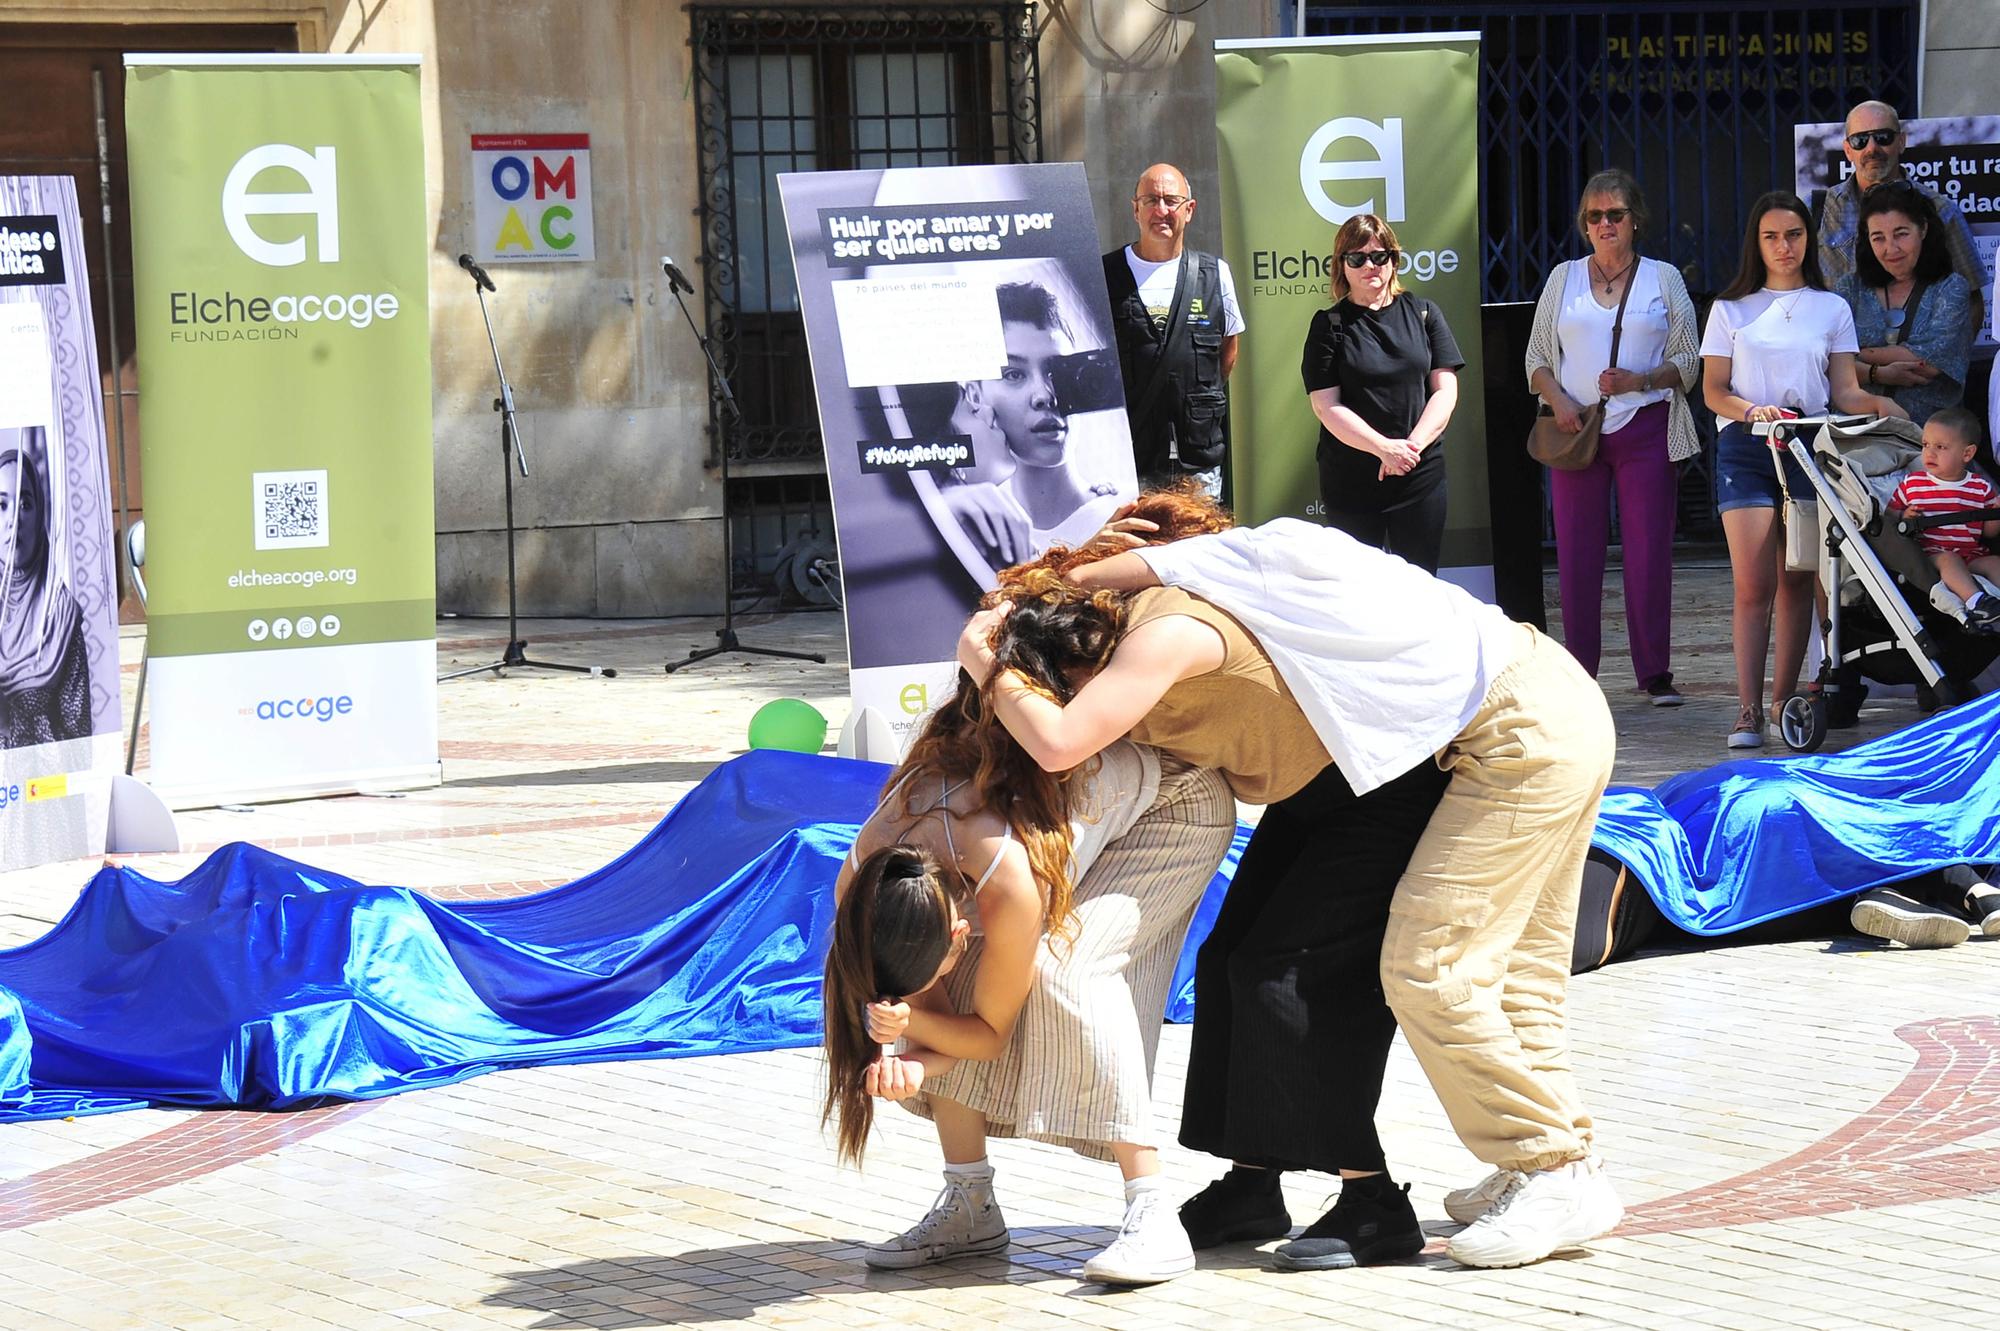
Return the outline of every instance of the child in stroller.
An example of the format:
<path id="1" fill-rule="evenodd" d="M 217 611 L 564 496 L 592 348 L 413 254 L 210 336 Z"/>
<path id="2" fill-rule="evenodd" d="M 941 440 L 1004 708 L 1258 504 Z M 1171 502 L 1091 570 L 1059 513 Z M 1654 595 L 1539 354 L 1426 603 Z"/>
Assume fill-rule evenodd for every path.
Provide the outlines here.
<path id="1" fill-rule="evenodd" d="M 2000 687 L 2000 635 L 1981 629 L 1979 607 L 2000 607 L 2000 589 L 1973 577 L 2000 574 L 1981 554 L 1977 567 L 1953 558 L 1966 575 L 1961 585 L 1921 544 L 1929 533 L 1959 525 L 1987 532 L 2000 529 L 1991 481 L 1968 468 L 1979 422 L 1969 412 L 1949 408 L 1933 414 L 1922 433 L 1906 420 L 1804 419 L 1768 427 L 1802 467 L 1815 494 L 1787 496 L 1820 510 L 1800 512 L 1798 527 L 1817 548 L 1787 551 L 1801 561 L 1815 560 L 1827 595 L 1826 648 L 1818 698 L 1803 693 L 1786 701 L 1778 727 L 1789 748 L 1808 752 L 1818 748 L 1829 725 L 1851 725 L 1867 693 L 1864 677 L 1887 683 L 1915 683 L 1924 710 L 1957 704 Z M 1871 889 L 1855 899 L 1849 921 L 1859 932 L 1914 947 L 1950 946 L 1977 930 L 1990 937 L 2000 936 L 2000 897 L 1991 868 L 1953 866 L 1930 880 Z M 1939 480 L 1976 508 L 1951 497 L 1925 501 L 1921 478 Z"/>
<path id="2" fill-rule="evenodd" d="M 1970 629 L 1963 599 L 1952 591 L 1918 543 L 1923 531 L 1952 523 L 1983 522 L 2000 517 L 2000 510 L 1949 510 L 1899 518 L 1893 495 L 1921 459 L 1920 430 L 1904 420 L 1820 417 L 1761 424 L 1800 466 L 1810 484 L 1811 494 L 1788 493 L 1787 559 L 1796 568 L 1816 568 L 1826 596 L 1826 652 L 1817 695 L 1805 691 L 1785 701 L 1778 718 L 1778 733 L 1793 751 L 1817 750 L 1828 729 L 1852 724 L 1868 691 L 1863 678 L 1891 684 L 1915 684 L 1922 710 L 1950 707 L 2000 686 L 2000 635 Z"/>

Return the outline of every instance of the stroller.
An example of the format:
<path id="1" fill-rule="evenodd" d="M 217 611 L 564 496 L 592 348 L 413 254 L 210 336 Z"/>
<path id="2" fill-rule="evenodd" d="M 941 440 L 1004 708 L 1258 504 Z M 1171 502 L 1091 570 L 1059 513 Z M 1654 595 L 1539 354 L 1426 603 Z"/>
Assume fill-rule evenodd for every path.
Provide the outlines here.
<path id="1" fill-rule="evenodd" d="M 1831 726 L 1852 724 L 1868 691 L 1864 678 L 1884 683 L 1911 683 L 1943 708 L 2000 688 L 2000 636 L 1973 632 L 1962 621 L 1963 610 L 1918 545 L 1917 534 L 1926 527 L 2000 518 L 2000 510 L 1975 510 L 1903 520 L 1889 514 L 1888 498 L 1921 456 L 1921 428 L 1901 419 L 1827 416 L 1757 424 L 1755 432 L 1771 436 L 1801 466 L 1815 493 L 1809 496 L 1786 493 L 1787 563 L 1796 570 L 1815 568 L 1828 598 L 1818 695 L 1801 692 L 1786 700 L 1778 715 L 1778 733 L 1793 752 L 1814 752 Z M 1774 455 L 1782 490 L 1785 470 Z"/>

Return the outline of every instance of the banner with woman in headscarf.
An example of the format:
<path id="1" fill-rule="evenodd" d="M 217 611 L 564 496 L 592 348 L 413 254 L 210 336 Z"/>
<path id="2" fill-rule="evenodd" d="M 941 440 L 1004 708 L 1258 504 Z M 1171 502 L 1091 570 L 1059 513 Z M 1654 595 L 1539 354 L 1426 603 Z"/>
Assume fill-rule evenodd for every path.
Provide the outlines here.
<path id="1" fill-rule="evenodd" d="M 120 706 L 115 583 L 101 388 L 74 183 L 68 177 L 0 177 L 0 870 L 105 851 L 110 784 L 120 759 Z"/>

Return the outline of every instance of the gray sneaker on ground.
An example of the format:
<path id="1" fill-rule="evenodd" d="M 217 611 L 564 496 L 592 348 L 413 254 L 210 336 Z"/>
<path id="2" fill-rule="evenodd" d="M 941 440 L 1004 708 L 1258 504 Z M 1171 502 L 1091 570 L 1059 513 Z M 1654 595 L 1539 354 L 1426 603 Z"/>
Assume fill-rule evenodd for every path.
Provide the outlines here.
<path id="1" fill-rule="evenodd" d="M 949 1180 L 931 1209 L 910 1231 L 868 1247 L 863 1260 L 869 1268 L 885 1270 L 909 1269 L 960 1257 L 1003 1253 L 1011 1240 L 1004 1218 L 989 1185 L 973 1184 Z"/>

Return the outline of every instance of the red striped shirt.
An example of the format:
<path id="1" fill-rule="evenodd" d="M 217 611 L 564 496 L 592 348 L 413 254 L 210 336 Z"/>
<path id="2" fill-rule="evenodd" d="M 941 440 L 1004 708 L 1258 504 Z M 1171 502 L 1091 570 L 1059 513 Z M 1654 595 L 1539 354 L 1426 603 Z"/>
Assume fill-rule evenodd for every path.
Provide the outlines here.
<path id="1" fill-rule="evenodd" d="M 1891 498 L 1891 508 L 1912 510 L 1919 515 L 1934 515 L 1963 510 L 1995 507 L 1994 485 L 1978 472 L 1969 471 L 1957 481 L 1945 481 L 1919 469 L 1905 476 Z M 1980 523 L 1970 521 L 1923 530 L 1919 535 L 1920 546 L 1928 553 L 1952 553 L 1967 559 L 1984 553 L 1980 537 Z"/>

